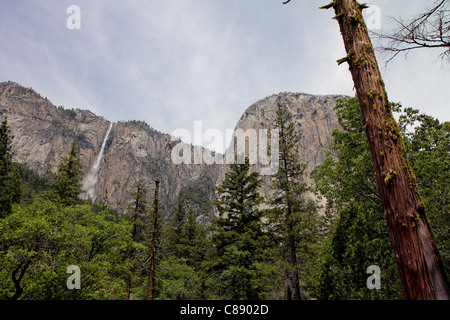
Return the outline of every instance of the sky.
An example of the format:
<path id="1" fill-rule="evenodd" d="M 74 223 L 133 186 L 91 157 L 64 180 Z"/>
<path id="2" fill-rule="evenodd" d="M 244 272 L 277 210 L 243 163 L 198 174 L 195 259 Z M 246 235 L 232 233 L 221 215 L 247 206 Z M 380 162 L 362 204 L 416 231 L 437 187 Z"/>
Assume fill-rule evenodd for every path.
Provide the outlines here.
<path id="1" fill-rule="evenodd" d="M 317 9 L 330 1 L 293 0 L 286 6 L 279 0 L 139 0 L 128 1 L 106 0 L 0 0 L 0 81 L 14 81 L 26 87 L 31 87 L 58 107 L 87 109 L 111 121 L 143 120 L 155 129 L 170 134 L 179 128 L 194 132 L 194 121 L 202 121 L 204 130 L 217 129 L 225 133 L 225 129 L 233 129 L 246 108 L 262 98 L 282 92 L 356 95 L 347 64 L 337 65 L 336 60 L 345 56 L 343 41 L 333 11 Z M 450 64 L 442 64 L 437 50 L 419 51 L 409 53 L 407 58 L 401 55 L 385 66 L 385 57 L 378 55 L 378 61 L 390 100 L 418 109 L 443 121 L 450 121 Z M 380 10 L 365 14 L 367 22 L 374 22 L 375 31 L 389 31 L 393 25 L 390 17 L 407 18 L 422 11 L 432 4 L 433 0 L 372 0 L 369 4 Z M 72 5 L 79 7 L 79 15 L 74 16 L 74 11 L 67 9 Z"/>

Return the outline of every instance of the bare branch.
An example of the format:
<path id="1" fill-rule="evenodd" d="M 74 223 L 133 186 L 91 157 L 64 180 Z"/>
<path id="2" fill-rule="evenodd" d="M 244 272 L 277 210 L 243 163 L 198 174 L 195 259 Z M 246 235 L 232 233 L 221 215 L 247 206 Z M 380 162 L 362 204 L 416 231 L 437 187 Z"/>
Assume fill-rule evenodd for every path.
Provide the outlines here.
<path id="1" fill-rule="evenodd" d="M 425 12 L 410 20 L 406 20 L 391 18 L 398 26 L 397 30 L 393 33 L 381 33 L 371 32 L 384 44 L 376 49 L 392 56 L 387 60 L 386 64 L 394 58 L 401 52 L 407 54 L 409 51 L 421 48 L 439 48 L 445 50 L 439 56 L 441 60 L 450 59 L 450 0 L 440 0 L 435 2 L 433 6 Z"/>

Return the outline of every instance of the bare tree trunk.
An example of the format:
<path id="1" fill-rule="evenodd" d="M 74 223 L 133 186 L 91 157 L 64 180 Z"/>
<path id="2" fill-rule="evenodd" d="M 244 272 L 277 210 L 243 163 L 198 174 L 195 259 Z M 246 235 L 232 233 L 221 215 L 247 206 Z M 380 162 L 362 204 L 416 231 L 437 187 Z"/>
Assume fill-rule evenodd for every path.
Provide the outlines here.
<path id="1" fill-rule="evenodd" d="M 11 300 L 18 300 L 18 299 L 22 294 L 24 290 L 23 289 L 20 285 L 20 283 L 27 269 L 31 262 L 31 260 L 30 260 L 23 264 L 25 265 L 20 264 L 12 273 L 12 281 L 13 281 L 16 292 L 14 294 L 10 299 Z M 19 275 L 17 278 L 16 276 L 19 271 L 20 271 Z"/>
<path id="2" fill-rule="evenodd" d="M 131 296 L 131 276 L 128 276 L 126 280 L 126 291 L 125 300 L 130 300 Z"/>
<path id="3" fill-rule="evenodd" d="M 362 15 L 362 10 L 366 7 L 353 0 L 337 0 L 322 8 L 327 9 L 333 7 L 337 16 L 333 17 L 338 21 L 348 57 L 341 59 L 337 63 L 348 62 L 359 100 L 366 134 L 368 139 L 375 168 L 377 182 L 385 213 L 385 217 L 389 228 L 391 241 L 405 298 L 410 299 L 450 299 L 450 292 L 447 277 L 428 222 L 425 213 L 425 208 L 418 193 L 416 180 L 406 156 L 406 151 L 399 130 L 398 125 L 392 114 L 384 84 L 378 66 L 372 45 Z"/>
<path id="4" fill-rule="evenodd" d="M 289 282 L 290 290 L 288 291 L 289 295 L 288 300 L 300 300 L 301 298 L 300 288 L 299 281 L 299 277 L 297 269 L 297 248 L 294 234 L 293 233 L 293 226 L 290 221 L 288 227 L 289 239 L 288 244 L 289 248 L 288 249 L 288 253 L 287 262 L 288 260 L 290 270 L 288 270 Z M 288 205 L 288 218 L 291 214 L 291 207 L 292 206 Z"/>
<path id="5" fill-rule="evenodd" d="M 159 180 L 155 181 L 156 186 L 155 190 L 154 207 L 153 223 L 152 232 L 151 252 L 150 263 L 149 280 L 148 289 L 148 295 L 147 300 L 154 300 L 155 277 L 156 255 L 157 225 L 158 204 L 159 184 Z"/>

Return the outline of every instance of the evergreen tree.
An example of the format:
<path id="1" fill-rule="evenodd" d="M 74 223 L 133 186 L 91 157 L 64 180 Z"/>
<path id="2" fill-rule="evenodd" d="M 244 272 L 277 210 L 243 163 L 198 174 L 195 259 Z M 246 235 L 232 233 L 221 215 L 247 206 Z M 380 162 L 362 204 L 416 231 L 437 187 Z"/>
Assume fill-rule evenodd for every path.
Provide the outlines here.
<path id="1" fill-rule="evenodd" d="M 144 232 L 149 230 L 150 216 L 149 202 L 146 198 L 148 190 L 140 180 L 137 180 L 132 188 L 135 190 L 130 193 L 131 200 L 126 207 L 126 212 L 124 218 L 133 226 L 132 235 L 133 241 L 142 243 L 147 235 Z"/>
<path id="2" fill-rule="evenodd" d="M 302 178 L 306 165 L 298 162 L 298 147 L 300 137 L 297 133 L 289 111 L 279 103 L 273 128 L 279 130 L 279 169 L 273 180 L 272 187 L 274 195 L 270 202 L 273 207 L 269 215 L 271 227 L 279 238 L 278 240 L 281 247 L 283 266 L 282 266 L 285 284 L 285 298 L 289 300 L 297 300 L 301 299 L 299 275 L 299 265 L 302 264 L 303 272 L 309 260 L 307 256 L 311 254 L 311 246 L 317 239 L 318 218 L 316 212 L 316 205 L 311 201 L 305 200 L 305 193 L 308 189 Z"/>
<path id="3" fill-rule="evenodd" d="M 408 162 L 405 145 L 401 136 L 398 124 L 394 118 L 369 34 L 361 11 L 368 5 L 358 3 L 356 0 L 335 0 L 321 8 L 327 9 L 334 8 L 336 20 L 339 24 L 347 56 L 337 61 L 339 64 L 347 62 L 351 73 L 359 102 L 361 117 L 373 160 L 377 184 L 390 234 L 392 244 L 405 298 L 415 300 L 450 299 L 450 285 L 426 214 L 426 210 L 420 196 L 414 173 Z M 414 29 L 414 38 L 418 30 Z"/>
<path id="4" fill-rule="evenodd" d="M 156 295 L 158 299 L 202 299 L 207 295 L 205 286 L 203 284 L 209 276 L 203 270 L 203 264 L 205 261 L 205 253 L 207 249 L 206 229 L 196 223 L 194 210 L 188 207 L 184 194 L 180 194 L 177 202 L 173 210 L 173 215 L 163 229 L 162 241 L 160 249 L 160 263 L 157 273 L 157 278 L 165 280 L 159 283 Z"/>
<path id="5" fill-rule="evenodd" d="M 178 257 L 182 255 L 183 249 L 182 247 L 185 242 L 185 239 L 183 239 L 184 228 L 186 224 L 186 217 L 187 213 L 186 211 L 184 195 L 180 193 L 177 203 L 173 212 L 174 212 L 172 219 L 169 222 L 166 233 L 166 236 L 169 248 L 168 249 L 171 255 Z"/>
<path id="6" fill-rule="evenodd" d="M 150 209 L 146 198 L 148 190 L 144 185 L 141 180 L 137 180 L 133 187 L 134 191 L 130 193 L 131 201 L 127 204 L 125 213 L 123 217 L 125 221 L 131 225 L 131 234 L 132 242 L 130 242 L 125 258 L 128 262 L 130 266 L 129 272 L 125 280 L 126 284 L 126 293 L 125 297 L 127 300 L 132 298 L 132 288 L 137 284 L 142 284 L 145 274 L 146 262 L 149 256 L 150 227 L 151 223 L 150 216 Z"/>
<path id="7" fill-rule="evenodd" d="M 57 173 L 52 173 L 53 178 L 52 187 L 53 194 L 65 205 L 68 206 L 79 204 L 81 200 L 80 201 L 79 195 L 84 192 L 81 182 L 83 175 L 78 157 L 78 147 L 75 141 L 72 144 L 71 149 L 68 156 L 62 159 L 62 160 L 58 167 Z"/>
<path id="8" fill-rule="evenodd" d="M 389 230 L 384 218 L 385 213 L 377 187 L 373 164 L 367 139 L 361 119 L 359 103 L 357 97 L 339 101 L 335 108 L 342 130 L 334 130 L 332 147 L 335 151 L 339 161 L 330 155 L 316 171 L 314 176 L 317 187 L 326 198 L 329 214 L 335 217 L 324 245 L 319 276 L 320 281 L 318 297 L 324 299 L 399 299 L 403 297 L 393 252 L 389 237 Z M 422 194 L 423 202 L 427 205 L 428 215 L 436 237 L 436 242 L 441 252 L 445 264 L 448 268 L 448 234 L 449 227 L 448 218 L 449 206 L 448 177 L 449 167 L 448 152 L 450 144 L 449 134 L 445 129 L 445 125 L 429 116 L 419 114 L 417 110 L 407 108 L 400 114 L 399 124 L 410 163 L 417 175 L 417 183 Z M 366 270 L 369 265 L 378 265 L 382 272 L 382 290 L 368 290 L 365 281 L 367 277 Z M 402 112 L 400 105 L 392 104 L 392 109 L 397 112 Z"/>
<path id="9" fill-rule="evenodd" d="M 21 180 L 19 172 L 17 168 L 12 161 L 13 153 L 11 149 L 11 145 L 13 137 L 11 133 L 5 117 L 0 126 L 0 218 L 3 218 L 11 214 L 12 204 L 19 202 L 21 197 Z"/>
<path id="10" fill-rule="evenodd" d="M 192 208 L 188 208 L 184 194 L 180 194 L 178 201 L 174 209 L 174 213 L 172 217 L 169 221 L 165 229 L 163 238 L 165 239 L 165 254 L 171 256 L 186 259 L 186 263 L 197 268 L 200 267 L 205 248 L 206 233 L 205 228 L 197 224 L 194 211 Z"/>
<path id="11" fill-rule="evenodd" d="M 26 165 L 18 163 L 14 163 L 18 170 L 22 181 L 22 190 L 21 203 L 27 204 L 31 204 L 36 196 L 40 193 L 44 191 L 49 191 L 49 185 L 50 179 L 40 176 L 32 170 L 27 167 Z"/>
<path id="12" fill-rule="evenodd" d="M 258 191 L 261 181 L 258 172 L 250 172 L 250 166 L 248 156 L 243 164 L 232 163 L 230 169 L 221 185 L 217 186 L 218 198 L 215 203 L 220 216 L 212 222 L 212 228 L 215 232 L 212 237 L 212 241 L 217 251 L 218 258 L 215 267 L 219 275 L 219 287 L 220 295 L 227 299 L 257 299 L 261 292 L 261 288 L 258 284 L 258 272 L 256 263 L 262 259 L 261 255 L 265 236 L 263 231 L 261 219 L 262 213 L 257 206 L 263 201 Z"/>
<path id="13" fill-rule="evenodd" d="M 450 122 L 443 123 L 429 115 L 419 113 L 419 111 L 411 108 L 406 108 L 402 109 L 401 105 L 396 105 L 395 112 L 401 112 L 399 119 L 399 124 L 405 144 L 409 161 L 415 173 L 420 194 L 425 205 L 433 232 L 447 275 L 450 275 L 450 159 L 449 155 L 450 151 Z"/>

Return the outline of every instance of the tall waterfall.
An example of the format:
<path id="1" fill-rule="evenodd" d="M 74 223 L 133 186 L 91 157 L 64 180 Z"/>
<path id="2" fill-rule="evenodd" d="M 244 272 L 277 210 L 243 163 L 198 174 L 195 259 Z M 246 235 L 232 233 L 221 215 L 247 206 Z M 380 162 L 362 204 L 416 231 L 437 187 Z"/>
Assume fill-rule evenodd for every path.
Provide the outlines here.
<path id="1" fill-rule="evenodd" d="M 89 198 L 94 199 L 95 191 L 95 187 L 98 181 L 98 176 L 99 172 L 102 162 L 107 141 L 112 128 L 112 121 L 107 131 L 105 136 L 99 153 L 94 164 L 88 174 L 84 178 L 82 182 L 83 184 L 83 189 L 86 190 L 86 194 L 83 194 L 83 198 L 87 199 Z"/>

